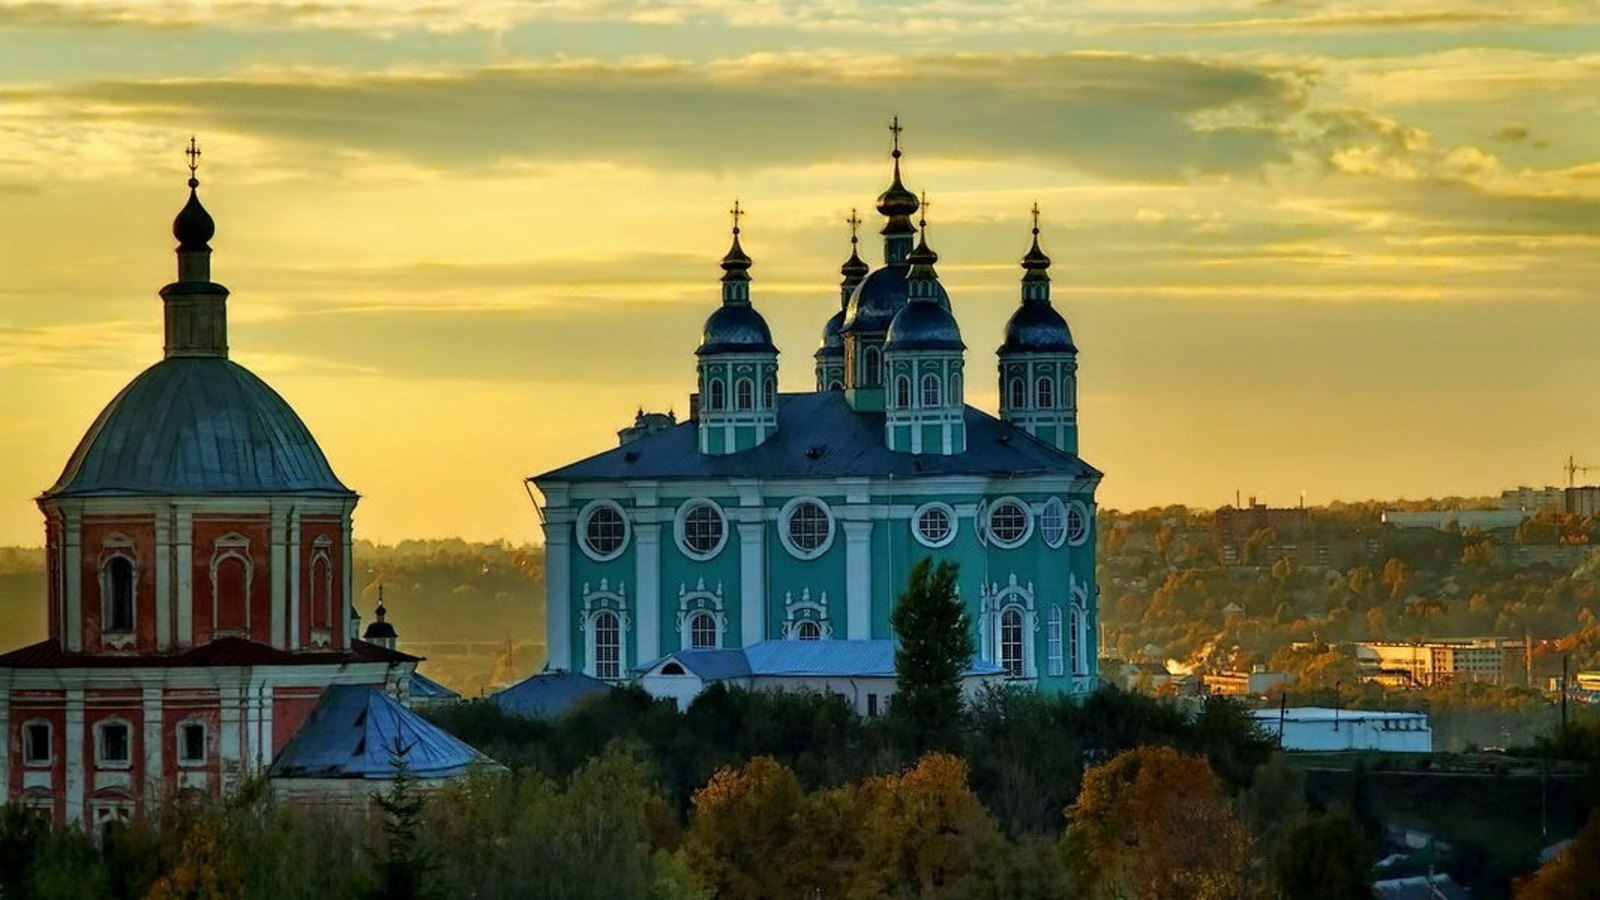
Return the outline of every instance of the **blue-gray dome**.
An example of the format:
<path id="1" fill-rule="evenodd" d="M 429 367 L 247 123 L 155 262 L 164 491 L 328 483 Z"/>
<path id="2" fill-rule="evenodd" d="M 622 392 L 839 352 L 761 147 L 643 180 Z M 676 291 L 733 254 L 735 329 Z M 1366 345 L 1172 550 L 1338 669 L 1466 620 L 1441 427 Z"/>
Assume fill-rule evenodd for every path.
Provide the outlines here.
<path id="1" fill-rule="evenodd" d="M 1004 342 L 998 352 L 1002 354 L 1021 353 L 1077 353 L 1069 327 L 1059 312 L 1049 302 L 1023 302 L 1007 322 L 1004 332 Z"/>
<path id="2" fill-rule="evenodd" d="M 895 316 L 888 330 L 884 351 L 891 352 L 906 350 L 946 350 L 959 351 L 965 349 L 956 319 L 948 309 L 931 302 L 908 302 Z"/>
<path id="3" fill-rule="evenodd" d="M 100 414 L 72 455 L 57 483 L 44 493 L 45 498 L 118 495 L 305 494 L 328 496 L 355 496 L 336 476 L 312 435 L 287 402 L 253 373 L 222 357 L 177 357 L 166 359 L 139 374 Z"/>
<path id="4" fill-rule="evenodd" d="M 858 332 L 871 333 L 887 331 L 896 314 L 906 305 L 908 296 L 908 266 L 885 266 L 870 273 L 855 289 L 850 298 L 842 328 L 842 332 Z M 949 311 L 951 302 L 943 286 L 936 284 L 935 295 L 939 306 Z"/>
<path id="5" fill-rule="evenodd" d="M 844 353 L 844 343 L 842 331 L 845 313 L 842 309 L 832 316 L 825 325 L 819 347 L 815 354 L 818 359 L 826 358 L 843 357 Z"/>
<path id="6" fill-rule="evenodd" d="M 697 356 L 724 353 L 778 353 L 772 341 L 770 329 L 761 314 L 748 304 L 726 304 L 717 308 L 707 319 L 703 331 L 701 344 L 696 351 Z"/>

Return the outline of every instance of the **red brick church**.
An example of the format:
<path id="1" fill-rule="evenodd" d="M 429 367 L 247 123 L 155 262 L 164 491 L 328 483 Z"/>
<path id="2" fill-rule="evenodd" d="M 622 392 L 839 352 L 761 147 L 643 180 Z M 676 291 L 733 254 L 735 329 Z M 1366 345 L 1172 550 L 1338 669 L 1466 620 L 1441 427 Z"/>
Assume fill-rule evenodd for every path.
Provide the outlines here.
<path id="1" fill-rule="evenodd" d="M 288 403 L 257 376 L 228 358 L 227 289 L 210 278 L 214 222 L 197 197 L 192 143 L 190 194 L 174 223 L 178 278 L 160 290 L 165 322 L 165 357 L 133 379 L 92 423 L 56 482 L 37 499 L 46 521 L 49 639 L 0 655 L 0 805 L 17 802 L 61 822 L 94 826 L 134 816 L 167 797 L 220 796 L 249 776 L 265 773 L 334 685 L 371 686 L 402 700 L 418 658 L 356 638 L 358 617 L 352 605 L 352 514 L 359 497 L 338 479 L 312 435 Z"/>

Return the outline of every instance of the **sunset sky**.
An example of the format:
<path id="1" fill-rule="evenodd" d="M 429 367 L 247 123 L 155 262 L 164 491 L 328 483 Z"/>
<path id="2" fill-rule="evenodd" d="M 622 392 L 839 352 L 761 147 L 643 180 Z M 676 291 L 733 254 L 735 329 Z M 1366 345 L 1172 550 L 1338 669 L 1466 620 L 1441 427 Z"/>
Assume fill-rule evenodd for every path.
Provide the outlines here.
<path id="1" fill-rule="evenodd" d="M 774 326 L 785 390 L 810 390 L 818 331 L 835 308 L 850 207 L 861 207 L 868 261 L 879 255 L 872 199 L 887 181 L 888 117 L 902 117 L 908 186 L 931 195 L 931 238 L 968 345 L 971 401 L 994 409 L 993 350 L 1016 299 L 1030 203 L 1039 202 L 1057 297 L 1080 345 L 1082 454 L 1105 472 L 1104 506 L 1230 503 L 1237 489 L 1273 502 L 1489 493 L 1520 483 L 1558 483 L 1567 453 L 1600 465 L 1600 3 L 1584 0 L 944 0 L 323 0 L 278 4 L 255 0 L 0 0 L 0 543 L 40 544 L 43 526 L 30 498 L 49 485 L 100 407 L 161 352 L 159 288 L 174 276 L 170 221 L 184 200 L 184 146 L 193 132 L 204 150 L 202 198 L 218 221 L 213 275 L 229 287 L 233 357 L 265 377 L 302 413 L 342 478 L 364 495 L 357 526 L 362 537 L 537 538 L 537 520 L 520 478 L 609 447 L 637 408 L 686 410 L 699 327 L 714 305 L 731 200 L 743 203 L 755 303 Z"/>

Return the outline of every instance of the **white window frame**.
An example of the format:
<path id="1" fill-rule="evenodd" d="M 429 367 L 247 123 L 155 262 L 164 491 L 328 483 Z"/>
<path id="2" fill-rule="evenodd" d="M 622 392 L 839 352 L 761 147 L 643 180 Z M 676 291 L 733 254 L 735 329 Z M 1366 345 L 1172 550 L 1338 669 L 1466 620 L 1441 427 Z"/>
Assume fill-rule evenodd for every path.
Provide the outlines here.
<path id="1" fill-rule="evenodd" d="M 100 574 L 102 619 L 100 623 L 102 639 L 116 650 L 131 645 L 138 630 L 139 612 L 139 590 L 140 566 L 137 557 L 135 541 L 123 534 L 114 533 L 107 536 L 103 542 L 98 562 L 98 570 Z M 114 587 L 111 566 L 119 558 L 129 565 L 129 626 L 125 628 L 112 628 L 114 596 Z"/>
<path id="2" fill-rule="evenodd" d="M 1032 535 L 1034 527 L 1034 514 L 1028 503 L 1014 496 L 1009 495 L 998 498 L 988 505 L 985 515 L 986 530 L 990 541 L 997 547 L 1004 549 L 1014 549 L 1025 545 Z M 995 533 L 993 520 L 997 511 L 1006 504 L 1013 504 L 1023 512 L 1023 532 L 1015 541 L 1006 541 Z"/>
<path id="3" fill-rule="evenodd" d="M 912 409 L 913 400 L 912 383 L 909 376 L 903 373 L 896 376 L 894 380 L 894 392 L 893 401 L 895 409 Z"/>
<path id="4" fill-rule="evenodd" d="M 740 412 L 754 411 L 756 404 L 756 392 L 755 385 L 752 379 L 748 377 L 740 377 L 735 381 L 734 398 L 734 410 Z"/>
<path id="5" fill-rule="evenodd" d="M 684 501 L 678 508 L 674 518 L 674 537 L 679 550 L 687 557 L 699 561 L 706 561 L 714 558 L 720 554 L 728 542 L 731 525 L 724 509 L 713 500 L 703 497 L 695 497 Z M 695 548 L 688 542 L 687 527 L 689 515 L 699 507 L 707 507 L 716 515 L 721 524 L 720 538 L 713 548 L 703 551 Z"/>
<path id="6" fill-rule="evenodd" d="M 882 355 L 881 350 L 874 346 L 869 346 L 864 349 L 862 355 L 864 386 L 869 387 L 881 386 L 884 382 Z"/>
<path id="7" fill-rule="evenodd" d="M 254 562 L 250 553 L 249 539 L 237 533 L 230 532 L 216 539 L 209 567 L 209 574 L 212 590 L 211 614 L 213 634 L 249 635 L 251 630 Z M 221 604 L 220 577 L 223 565 L 230 561 L 237 561 L 243 569 L 242 626 L 220 629 L 219 618 Z"/>
<path id="8" fill-rule="evenodd" d="M 1027 405 L 1027 394 L 1025 380 L 1022 376 L 1013 376 L 1010 381 L 1008 393 L 1010 401 L 1008 405 L 1010 409 L 1025 409 Z"/>
<path id="9" fill-rule="evenodd" d="M 721 647 L 722 629 L 714 613 L 703 610 L 693 612 L 688 615 L 685 623 L 686 641 L 686 649 L 717 649 Z M 697 645 L 694 639 L 697 623 L 706 622 L 710 637 L 709 643 Z"/>
<path id="10" fill-rule="evenodd" d="M 820 641 L 824 639 L 822 624 L 816 620 L 804 619 L 795 621 L 793 626 L 791 640 L 800 641 Z M 807 636 L 808 631 L 813 633 L 813 636 Z"/>
<path id="11" fill-rule="evenodd" d="M 1059 498 L 1051 497 L 1042 507 L 1039 514 L 1039 529 L 1042 540 L 1052 549 L 1059 549 L 1066 542 L 1068 527 L 1068 513 L 1065 505 Z M 1059 527 L 1052 539 L 1048 518 L 1052 515 L 1058 516 Z"/>
<path id="12" fill-rule="evenodd" d="M 930 409 L 940 408 L 943 404 L 944 387 L 940 376 L 932 372 L 922 375 L 918 397 L 921 408 Z"/>
<path id="13" fill-rule="evenodd" d="M 1059 605 L 1051 605 L 1047 615 L 1047 658 L 1048 674 L 1053 677 L 1059 677 L 1065 675 L 1065 663 L 1063 641 L 1063 617 Z"/>
<path id="14" fill-rule="evenodd" d="M 210 730 L 203 720 L 188 717 L 178 722 L 174 731 L 174 757 L 179 767 L 202 767 L 207 764 L 210 754 Z M 185 728 L 197 727 L 201 729 L 201 756 L 197 759 L 186 757 L 187 744 L 185 738 Z"/>
<path id="15" fill-rule="evenodd" d="M 588 674 L 592 677 L 603 680 L 612 681 L 621 680 L 627 671 L 626 658 L 626 630 L 624 626 L 624 617 L 620 611 L 607 608 L 597 610 L 589 615 L 587 625 L 589 652 L 587 662 Z M 601 671 L 599 657 L 599 623 L 604 618 L 609 618 L 615 623 L 616 645 L 616 671 L 613 675 Z"/>
<path id="16" fill-rule="evenodd" d="M 762 394 L 762 407 L 765 409 L 773 409 L 776 405 L 776 385 L 775 378 L 769 376 L 763 381 Z"/>
<path id="17" fill-rule="evenodd" d="M 786 550 L 797 559 L 811 560 L 822 556 L 831 548 L 839 529 L 837 519 L 829 504 L 819 498 L 812 496 L 804 496 L 791 499 L 782 507 L 779 517 L 779 538 Z M 807 503 L 814 504 L 823 511 L 828 527 L 826 538 L 814 549 L 803 549 L 793 542 L 791 536 L 791 521 L 800 506 Z"/>
<path id="18" fill-rule="evenodd" d="M 944 502 L 934 501 L 919 506 L 913 513 L 910 520 L 910 528 L 916 540 L 923 546 L 932 549 L 938 549 L 947 546 L 955 540 L 959 527 L 957 514 L 952 506 Z M 939 511 L 945 515 L 949 524 L 948 532 L 942 539 L 936 540 L 930 539 L 922 530 L 922 519 L 925 514 L 932 511 Z"/>
<path id="19" fill-rule="evenodd" d="M 784 598 L 784 619 L 781 633 L 786 640 L 813 640 L 800 637 L 800 631 L 808 624 L 814 626 L 818 632 L 817 640 L 827 640 L 833 638 L 833 627 L 828 614 L 828 600 L 826 591 L 822 591 L 814 599 L 808 586 L 802 590 L 800 597 L 796 599 L 792 592 L 786 592 Z"/>
<path id="20" fill-rule="evenodd" d="M 723 647 L 726 639 L 727 617 L 724 608 L 723 588 L 719 583 L 714 590 L 708 589 L 703 578 L 697 580 L 696 586 L 691 589 L 686 583 L 680 584 L 676 624 L 680 649 L 692 649 L 692 624 L 695 617 L 701 615 L 710 615 L 715 628 L 715 647 Z"/>
<path id="21" fill-rule="evenodd" d="M 1065 519 L 1067 542 L 1074 547 L 1082 546 L 1087 542 L 1092 531 L 1093 522 L 1092 513 L 1088 507 L 1082 500 L 1073 499 L 1066 504 L 1067 513 Z M 1074 535 L 1072 529 L 1072 517 L 1075 511 L 1080 516 L 1084 526 L 1078 534 Z"/>
<path id="22" fill-rule="evenodd" d="M 1029 648 L 1028 633 L 1028 612 L 1021 603 L 1012 603 L 998 609 L 996 619 L 996 662 L 1002 669 L 1006 678 L 1016 680 L 1028 677 L 1028 652 Z M 1006 620 L 1015 615 L 1017 635 L 1016 640 L 1017 656 L 1015 672 L 1007 664 L 1007 653 Z"/>
<path id="23" fill-rule="evenodd" d="M 593 500 L 583 507 L 577 518 L 576 527 L 576 537 L 580 550 L 593 561 L 604 562 L 615 560 L 627 550 L 631 539 L 632 523 L 625 509 L 614 501 L 606 499 Z M 591 547 L 588 537 L 588 527 L 593 516 L 601 508 L 610 509 L 619 515 L 623 524 L 623 534 L 618 546 L 611 553 L 602 553 Z"/>
<path id="24" fill-rule="evenodd" d="M 1049 375 L 1041 375 L 1036 378 L 1035 385 L 1035 408 L 1046 410 L 1055 408 L 1056 402 L 1056 392 L 1053 378 Z"/>
<path id="25" fill-rule="evenodd" d="M 128 720 L 118 717 L 112 717 L 95 722 L 93 733 L 94 739 L 94 757 L 97 768 L 110 769 L 131 769 L 134 754 L 134 729 Z M 127 758 L 120 760 L 109 760 L 104 756 L 105 744 L 104 732 L 111 726 L 121 726 L 127 734 L 125 743 Z"/>
<path id="26" fill-rule="evenodd" d="M 706 394 L 706 409 L 713 412 L 722 411 L 726 400 L 726 386 L 720 377 L 715 374 L 708 376 Z"/>
<path id="27" fill-rule="evenodd" d="M 47 768 L 53 766 L 55 759 L 54 742 L 55 726 L 49 719 L 33 718 L 22 722 L 18 734 L 18 738 L 21 749 L 21 757 L 24 768 Z M 44 759 L 33 759 L 29 757 L 29 751 L 35 748 L 29 738 L 29 729 L 41 725 L 46 729 L 44 747 Z"/>

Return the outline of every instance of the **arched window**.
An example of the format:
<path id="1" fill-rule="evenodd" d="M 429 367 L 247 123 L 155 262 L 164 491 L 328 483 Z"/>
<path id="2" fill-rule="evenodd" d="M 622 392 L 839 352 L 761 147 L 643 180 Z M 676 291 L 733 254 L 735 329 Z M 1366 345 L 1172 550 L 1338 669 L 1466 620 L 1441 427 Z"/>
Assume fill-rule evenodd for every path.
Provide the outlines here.
<path id="1" fill-rule="evenodd" d="M 1069 627 L 1069 638 L 1070 642 L 1069 653 L 1073 675 L 1079 675 L 1086 674 L 1087 668 L 1083 655 L 1083 628 L 1084 618 L 1081 610 L 1075 607 L 1071 611 Z"/>
<path id="2" fill-rule="evenodd" d="M 736 382 L 736 408 L 740 411 L 747 411 L 753 409 L 754 403 L 754 387 L 750 379 L 742 378 Z"/>
<path id="3" fill-rule="evenodd" d="M 218 559 L 215 564 L 215 595 L 213 599 L 215 628 L 219 631 L 244 631 L 247 627 L 248 593 L 248 581 L 246 563 L 240 556 L 230 554 Z"/>
<path id="4" fill-rule="evenodd" d="M 828 390 L 833 391 L 840 391 L 845 390 L 842 381 L 834 380 L 828 385 Z"/>
<path id="5" fill-rule="evenodd" d="M 706 409 L 713 411 L 721 411 L 725 405 L 725 386 L 720 379 L 713 378 L 708 385 Z"/>
<path id="6" fill-rule="evenodd" d="M 950 385 L 948 401 L 950 406 L 958 406 L 963 403 L 962 378 L 960 374 L 953 374 L 950 379 Z"/>
<path id="7" fill-rule="evenodd" d="M 867 347 L 863 354 L 863 386 L 875 386 L 882 384 L 881 359 L 880 351 L 875 347 Z"/>
<path id="8" fill-rule="evenodd" d="M 921 384 L 921 405 L 925 408 L 936 408 L 942 405 L 941 390 L 941 381 L 938 375 L 930 373 L 923 376 Z"/>
<path id="9" fill-rule="evenodd" d="M 710 649 L 718 646 L 717 628 L 714 616 L 708 612 L 695 613 L 690 622 L 690 643 L 691 649 Z"/>
<path id="10" fill-rule="evenodd" d="M 1024 674 L 1024 659 L 1023 614 L 1020 609 L 1013 607 L 1005 610 L 1001 616 L 999 650 L 999 663 L 1004 670 L 1007 677 L 1020 679 Z"/>
<path id="11" fill-rule="evenodd" d="M 771 409 L 775 407 L 775 397 L 776 393 L 775 380 L 769 377 L 764 383 L 762 404 L 764 408 Z"/>
<path id="12" fill-rule="evenodd" d="M 1036 383 L 1036 399 L 1037 407 L 1041 409 L 1052 409 L 1055 405 L 1054 381 L 1048 376 L 1040 376 Z"/>
<path id="13" fill-rule="evenodd" d="M 1047 623 L 1047 643 L 1048 671 L 1051 676 L 1060 676 L 1064 674 L 1063 642 L 1063 625 L 1061 609 L 1057 606 L 1052 606 L 1049 611 Z"/>
<path id="14" fill-rule="evenodd" d="M 804 620 L 796 624 L 794 631 L 795 639 L 803 641 L 817 641 L 822 639 L 822 628 L 816 621 Z"/>
<path id="15" fill-rule="evenodd" d="M 621 677 L 621 631 L 619 619 L 615 613 L 608 610 L 594 614 L 591 625 L 593 636 L 593 669 L 594 677 L 602 679 L 617 679 Z"/>
<path id="16" fill-rule="evenodd" d="M 110 558 L 107 564 L 107 585 L 109 594 L 107 608 L 107 620 L 104 630 L 114 632 L 131 632 L 134 627 L 134 568 L 131 560 L 121 555 Z"/>
<path id="17" fill-rule="evenodd" d="M 1026 405 L 1026 394 L 1024 382 L 1021 378 L 1013 378 L 1010 383 L 1009 388 L 1009 406 L 1013 409 L 1023 409 Z"/>
<path id="18" fill-rule="evenodd" d="M 314 628 L 324 628 L 331 627 L 332 617 L 332 577 L 330 560 L 326 554 L 320 552 L 312 561 L 311 578 L 311 618 L 310 625 Z"/>
<path id="19" fill-rule="evenodd" d="M 911 378 L 903 374 L 896 377 L 895 385 L 895 399 L 894 404 L 896 409 L 910 409 L 912 402 Z"/>

